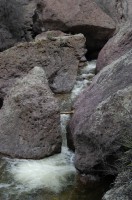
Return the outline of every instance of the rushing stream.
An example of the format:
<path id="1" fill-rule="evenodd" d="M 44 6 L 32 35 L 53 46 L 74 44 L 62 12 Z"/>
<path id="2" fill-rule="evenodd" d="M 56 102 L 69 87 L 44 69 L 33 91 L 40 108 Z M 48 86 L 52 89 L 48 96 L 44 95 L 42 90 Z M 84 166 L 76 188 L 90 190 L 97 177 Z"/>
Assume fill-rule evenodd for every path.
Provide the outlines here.
<path id="1" fill-rule="evenodd" d="M 70 118 L 70 114 L 61 114 L 61 125 L 63 141 L 62 151 L 60 154 L 49 157 L 44 159 L 38 160 L 12 159 L 4 157 L 0 159 L 0 200 L 100 200 L 104 192 L 109 184 L 105 182 L 99 182 L 95 184 L 90 183 L 84 184 L 79 180 L 78 175 L 74 166 L 74 153 L 70 152 L 67 147 L 66 143 L 66 126 Z M 91 83 L 91 81 L 95 73 L 96 61 L 92 61 L 84 67 L 80 68 L 78 74 L 76 82 L 74 87 L 71 93 L 68 97 L 68 103 L 69 101 L 68 110 L 71 106 L 71 104 L 84 88 Z M 63 107 L 64 107 L 66 99 L 64 98 L 62 102 Z"/>

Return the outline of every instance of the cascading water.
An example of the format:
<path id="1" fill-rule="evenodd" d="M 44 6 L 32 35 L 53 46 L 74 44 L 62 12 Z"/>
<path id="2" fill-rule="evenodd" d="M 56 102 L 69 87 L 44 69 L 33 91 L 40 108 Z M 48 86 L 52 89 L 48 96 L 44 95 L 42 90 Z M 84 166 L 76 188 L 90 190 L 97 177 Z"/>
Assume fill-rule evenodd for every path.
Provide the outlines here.
<path id="1" fill-rule="evenodd" d="M 85 66 L 83 67 L 81 67 L 79 68 L 77 77 L 76 82 L 73 89 L 71 93 L 71 99 L 74 100 L 78 97 L 78 96 L 85 88 L 91 84 L 92 80 L 92 79 L 95 75 L 96 64 L 96 60 L 92 60 L 94 61 L 87 62 Z"/>
<path id="2" fill-rule="evenodd" d="M 7 164 L 8 165 L 7 170 L 13 177 L 14 181 L 19 184 L 21 191 L 23 190 L 30 191 L 34 189 L 40 189 L 44 188 L 45 190 L 50 191 L 57 193 L 59 193 L 65 187 L 72 184 L 74 175 L 76 171 L 74 167 L 72 159 L 74 155 L 72 152 L 70 152 L 66 146 L 66 135 L 65 137 L 66 130 L 65 128 L 67 124 L 69 117 L 69 116 L 63 114 L 62 116 L 61 114 L 61 126 L 63 138 L 63 144 L 61 153 L 44 159 L 39 160 L 35 160 L 15 159 L 3 158 Z M 2 184 L 1 182 L 0 187 L 7 187 L 11 185 L 7 184 Z"/>
<path id="3" fill-rule="evenodd" d="M 63 140 L 62 151 L 60 154 L 49 157 L 44 159 L 38 160 L 13 159 L 5 158 L 0 159 L 0 199 L 3 200 L 49 200 L 75 200 L 79 199 L 84 200 L 96 200 L 100 199 L 100 190 L 97 194 L 94 198 L 95 192 L 87 189 L 85 189 L 80 185 L 78 186 L 75 178 L 76 172 L 73 162 L 74 158 L 74 153 L 70 152 L 67 147 L 66 134 L 66 128 L 67 124 L 70 119 L 70 112 L 62 112 L 60 117 L 61 123 L 61 127 Z M 65 106 L 71 109 L 72 104 L 76 98 L 87 86 L 91 84 L 92 79 L 95 75 L 96 61 L 90 61 L 92 62 L 87 62 L 85 66 L 79 68 L 77 79 L 73 89 L 68 97 L 67 103 L 65 97 L 61 103 L 61 107 L 66 111 Z"/>
<path id="4" fill-rule="evenodd" d="M 51 198 L 54 193 L 56 195 L 62 192 L 65 188 L 73 184 L 76 171 L 74 166 L 73 164 L 73 160 L 74 154 L 67 149 L 66 144 L 66 135 L 65 137 L 66 130 L 65 128 L 69 118 L 69 116 L 62 114 L 61 117 L 61 127 L 63 135 L 63 144 L 61 153 L 44 159 L 38 160 L 15 159 L 6 158 L 2 158 L 0 166 L 1 181 L 0 186 L 0 199 L 5 199 L 6 200 L 14 196 L 15 194 L 15 198 L 13 200 L 17 199 L 21 199 L 24 194 L 24 196 L 29 195 L 26 193 L 31 193 L 31 195 L 33 191 L 37 191 L 42 190 L 46 193 L 43 196 L 49 195 L 45 199 Z"/>

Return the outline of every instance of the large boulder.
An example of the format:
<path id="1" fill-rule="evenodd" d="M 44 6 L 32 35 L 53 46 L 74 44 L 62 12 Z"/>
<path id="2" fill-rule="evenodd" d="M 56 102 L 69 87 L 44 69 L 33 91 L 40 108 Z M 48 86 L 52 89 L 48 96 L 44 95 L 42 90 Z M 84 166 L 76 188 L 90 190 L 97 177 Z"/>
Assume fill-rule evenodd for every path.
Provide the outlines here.
<path id="1" fill-rule="evenodd" d="M 0 154 L 7 155 L 12 157 L 25 158 L 30 158 L 37 159 L 52 155 L 61 151 L 61 145 L 60 122 L 60 116 L 59 112 L 58 103 L 50 89 L 48 83 L 45 73 L 43 69 L 39 67 L 35 67 L 24 77 L 17 80 L 15 84 L 10 91 L 4 100 L 3 105 L 0 111 Z"/>
<path id="2" fill-rule="evenodd" d="M 12 35 L 5 25 L 0 24 L 0 51 L 2 51 L 6 49 L 11 47 L 17 42 L 16 39 L 14 39 Z"/>
<path id="3" fill-rule="evenodd" d="M 75 112 L 70 122 L 69 127 L 70 133 L 72 136 L 75 148 L 75 167 L 83 173 L 98 173 L 98 170 L 106 171 L 108 166 L 114 165 L 110 162 L 119 156 L 120 152 L 121 145 L 120 140 L 124 135 L 131 135 L 132 129 L 131 119 L 132 109 L 132 78 L 131 74 L 132 70 L 132 49 L 119 59 L 114 62 L 106 67 L 94 78 L 93 82 L 80 96 L 76 102 L 74 106 Z M 112 168 L 110 171 L 114 170 Z"/>
<path id="4" fill-rule="evenodd" d="M 94 0 L 104 11 L 105 12 L 116 22 L 116 26 L 122 26 L 122 24 L 123 24 L 127 21 L 131 21 L 132 19 L 132 1 L 130 0 Z"/>
<path id="5" fill-rule="evenodd" d="M 95 0 L 106 12 L 108 14 L 113 18 L 116 23 L 117 31 L 115 32 L 117 32 L 106 44 L 100 52 L 98 56 L 97 65 L 97 72 L 98 72 L 104 67 L 111 63 L 115 60 L 119 58 L 124 54 L 131 49 L 132 45 L 132 1 L 130 0 L 122 0 L 118 1 L 114 0 L 108 1 L 110 0 Z"/>
<path id="6" fill-rule="evenodd" d="M 37 38 L 36 41 L 27 43 L 22 43 L 5 51 L 0 53 L 0 94 L 7 95 L 8 90 L 13 84 L 15 80 L 25 74 L 35 66 L 40 66 L 45 70 L 51 89 L 56 93 L 65 93 L 70 92 L 73 87 L 76 80 L 77 73 L 79 62 L 82 56 L 86 53 L 85 46 L 85 38 L 82 34 L 72 35 L 64 35 L 56 37 L 52 37 L 52 33 L 50 33 L 45 37 L 41 38 Z"/>
<path id="7" fill-rule="evenodd" d="M 17 42 L 24 41 L 28 41 L 33 39 L 33 33 L 32 31 L 33 21 L 32 19 L 36 5 L 36 0 L 11 0 L 5 1 L 7 0 L 1 0 L 0 3 L 0 51 L 2 51 L 11 47 L 12 46 L 14 46 Z"/>
<path id="8" fill-rule="evenodd" d="M 109 64 L 110 64 L 115 60 L 119 58 L 123 55 L 128 51 L 132 49 L 132 26 L 128 23 L 126 23 L 119 31 L 116 35 L 111 38 L 100 52 L 98 57 L 96 70 L 98 73 L 101 69 Z"/>
<path id="9" fill-rule="evenodd" d="M 34 34 L 37 34 L 43 31 L 52 30 L 61 30 L 65 32 L 78 33 L 83 33 L 87 39 L 87 48 L 91 51 L 100 50 L 107 41 L 111 36 L 113 33 L 115 29 L 115 24 L 113 20 L 105 13 L 101 10 L 101 9 L 94 1 L 90 0 L 66 0 L 68 1 L 60 0 L 59 1 L 53 0 L 42 0 L 37 5 L 37 6 L 33 19 L 33 30 Z"/>
<path id="10" fill-rule="evenodd" d="M 131 169 L 129 170 L 124 171 L 118 175 L 115 181 L 113 188 L 106 192 L 106 194 L 104 195 L 102 200 L 130 200 L 132 199 L 132 182 L 131 184 L 132 177 L 132 173 Z"/>
<path id="11" fill-rule="evenodd" d="M 24 38 L 27 42 L 28 41 L 33 39 L 33 29 L 32 31 L 33 23 L 33 19 L 34 11 L 36 7 L 36 0 L 16 0 L 19 4 L 21 8 L 22 8 L 24 12 L 23 16 L 24 32 L 23 36 L 22 37 L 24 41 Z"/>

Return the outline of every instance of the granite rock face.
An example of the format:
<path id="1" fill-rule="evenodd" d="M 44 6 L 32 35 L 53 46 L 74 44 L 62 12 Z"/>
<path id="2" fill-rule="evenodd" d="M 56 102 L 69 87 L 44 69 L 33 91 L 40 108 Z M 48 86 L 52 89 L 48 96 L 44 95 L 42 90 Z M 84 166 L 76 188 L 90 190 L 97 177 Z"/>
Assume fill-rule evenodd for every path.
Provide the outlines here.
<path id="1" fill-rule="evenodd" d="M 37 5 L 37 6 L 33 19 L 33 30 L 36 35 L 42 32 L 42 31 L 53 30 L 60 30 L 65 32 L 76 33 L 83 33 L 87 39 L 87 46 L 88 50 L 92 51 L 101 49 L 107 41 L 112 35 L 115 29 L 115 24 L 113 20 L 105 13 L 100 9 L 100 8 L 94 1 L 90 0 L 68 0 L 66 1 L 62 0 L 58 1 L 54 0 L 42 0 Z"/>
<path id="2" fill-rule="evenodd" d="M 2 51 L 6 49 L 11 47 L 17 42 L 16 39 L 14 39 L 12 35 L 7 28 L 7 27 L 1 24 L 0 27 L 0 51 Z"/>
<path id="3" fill-rule="evenodd" d="M 23 158 L 38 159 L 58 153 L 61 151 L 61 145 L 60 122 L 60 116 L 59 112 L 58 103 L 56 99 L 48 86 L 48 82 L 45 73 L 43 69 L 39 67 L 34 67 L 25 77 L 18 79 L 14 85 L 10 90 L 8 94 L 4 100 L 3 105 L 0 111 L 0 154 L 7 155 L 13 157 Z"/>
<path id="4" fill-rule="evenodd" d="M 36 39 L 36 41 L 27 43 L 22 43 L 5 51 L 0 53 L 0 97 L 4 96 L 8 93 L 8 89 L 12 86 L 16 79 L 28 73 L 34 66 L 38 66 L 42 67 L 45 71 L 51 88 L 55 93 L 65 93 L 70 92 L 74 85 L 76 79 L 79 62 L 82 56 L 86 53 L 85 46 L 85 38 L 82 34 L 72 35 L 64 35 L 56 37 L 52 37 L 51 33 L 42 39 Z"/>
<path id="5" fill-rule="evenodd" d="M 6 0 L 1 0 L 0 3 L 0 51 L 2 51 L 9 48 L 17 43 L 21 41 L 28 41 L 32 40 L 33 35 L 32 30 L 33 23 L 32 18 L 36 5 L 36 0 L 12 0 L 4 1 Z"/>
<path id="6" fill-rule="evenodd" d="M 94 173 L 99 170 L 106 171 L 110 161 L 109 156 L 113 155 L 113 159 L 118 158 L 118 153 L 120 153 L 120 149 L 121 145 L 119 142 L 125 133 L 126 134 L 131 135 L 132 129 L 131 119 L 132 109 L 131 100 L 132 102 L 132 78 L 131 74 L 132 66 L 132 50 L 114 62 L 103 69 L 94 79 L 92 84 L 83 92 L 75 103 L 74 108 L 75 108 L 75 112 L 70 122 L 69 127 L 70 133 L 72 136 L 75 148 L 75 165 L 77 169 L 83 173 Z"/>
<path id="7" fill-rule="evenodd" d="M 98 4 L 102 7 L 101 8 L 105 9 L 106 13 L 110 15 L 114 20 L 116 23 L 116 33 L 106 44 L 100 52 L 98 56 L 97 65 L 97 72 L 99 72 L 102 68 L 111 63 L 115 60 L 119 58 L 124 54 L 131 49 L 132 45 L 132 1 L 130 0 L 122 0 L 118 1 L 114 0 L 109 1 L 107 0 L 96 0 L 97 4 Z"/>
<path id="8" fill-rule="evenodd" d="M 32 18 L 34 14 L 34 11 L 36 7 L 36 0 L 17 0 L 20 4 L 24 11 L 24 18 L 25 34 L 25 39 L 28 40 L 32 39 L 32 34 L 33 34 L 32 32 L 33 20 Z"/>
<path id="9" fill-rule="evenodd" d="M 101 69 L 109 64 L 110 64 L 115 60 L 119 58 L 123 55 L 128 51 L 132 49 L 132 26 L 128 23 L 126 23 L 117 33 L 117 34 L 110 39 L 100 52 L 98 57 L 97 64 L 97 70 L 95 71 L 99 72 Z"/>
<path id="10" fill-rule="evenodd" d="M 131 21 L 132 19 L 132 1 L 130 0 L 109 0 L 111 1 L 107 0 L 95 0 L 95 1 L 104 11 L 105 12 L 115 21 L 117 26 L 122 26 L 122 24 L 123 24 L 127 21 Z"/>
<path id="11" fill-rule="evenodd" d="M 108 191 L 107 191 L 102 200 L 114 200 L 112 199 L 121 200 L 131 200 L 132 198 L 132 186 L 131 182 L 132 178 L 132 174 L 131 170 L 127 170 L 123 172 L 118 175 L 115 181 L 113 188 Z"/>

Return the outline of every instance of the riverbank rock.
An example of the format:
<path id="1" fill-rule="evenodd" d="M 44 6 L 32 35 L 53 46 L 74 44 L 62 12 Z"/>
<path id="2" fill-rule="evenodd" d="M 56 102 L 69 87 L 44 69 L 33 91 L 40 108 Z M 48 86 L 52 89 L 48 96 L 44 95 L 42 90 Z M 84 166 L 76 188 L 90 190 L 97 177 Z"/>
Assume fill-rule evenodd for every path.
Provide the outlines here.
<path id="1" fill-rule="evenodd" d="M 0 94 L 6 95 L 9 89 L 14 83 L 16 79 L 28 73 L 34 66 L 38 66 L 42 67 L 45 71 L 51 88 L 55 93 L 69 93 L 73 87 L 76 80 L 77 73 L 79 62 L 82 56 L 86 53 L 85 46 L 85 38 L 82 34 L 72 35 L 64 35 L 56 37 L 52 37 L 51 32 L 47 36 L 42 39 L 36 39 L 36 41 L 27 43 L 27 42 L 20 44 L 5 51 L 0 53 Z"/>
<path id="2" fill-rule="evenodd" d="M 42 32 L 42 31 L 53 30 L 60 30 L 64 32 L 77 33 L 83 33 L 87 39 L 87 46 L 88 50 L 93 51 L 100 50 L 112 35 L 115 29 L 115 24 L 113 20 L 105 13 L 101 10 L 101 9 L 94 1 L 90 0 L 68 0 L 66 1 L 62 0 L 58 1 L 54 0 L 42 0 L 37 5 L 33 19 L 33 30 L 36 35 Z"/>
<path id="3" fill-rule="evenodd" d="M 60 36 L 64 37 L 62 36 L 68 36 L 68 34 L 65 33 L 61 31 L 57 30 L 58 31 L 54 30 L 56 31 L 52 30 L 54 31 L 49 31 L 43 32 L 35 37 L 35 41 L 39 41 L 45 39 L 46 41 L 47 38 L 52 40 L 56 40 L 56 37 L 62 37 Z M 69 35 L 70 36 L 70 33 Z"/>
<path id="4" fill-rule="evenodd" d="M 132 107 L 131 103 L 132 99 L 132 79 L 131 75 L 132 63 L 132 50 L 111 64 L 106 67 L 94 78 L 93 82 L 80 96 L 74 105 L 75 111 L 69 125 L 70 133 L 73 137 L 75 149 L 75 165 L 78 170 L 83 173 L 99 173 L 98 170 L 103 170 L 101 171 L 105 173 L 112 159 L 114 160 L 118 158 L 118 153 L 120 153 L 121 144 L 119 142 L 124 134 L 130 135 L 132 131 L 131 117 L 132 111 Z M 113 169 L 109 170 L 113 172 Z"/>
<path id="5" fill-rule="evenodd" d="M 100 52 L 98 58 L 97 62 L 97 66 L 96 70 L 98 73 L 101 69 L 109 64 L 110 64 L 115 60 L 119 58 L 123 55 L 128 51 L 132 49 L 132 25 L 130 23 L 126 23 L 117 33 L 117 34 L 110 39 Z"/>
<path id="6" fill-rule="evenodd" d="M 95 0 L 95 1 L 104 11 L 105 12 L 116 22 L 116 26 L 118 27 L 123 26 L 121 25 L 127 22 L 125 21 L 131 21 L 132 19 L 132 1 L 130 0 L 110 0 L 112 1 L 106 0 Z"/>
<path id="7" fill-rule="evenodd" d="M 2 51 L 13 46 L 16 42 L 16 41 L 13 37 L 12 35 L 6 27 L 6 26 L 0 24 L 0 51 Z"/>
<path id="8" fill-rule="evenodd" d="M 132 174 L 131 170 L 127 170 L 119 174 L 115 181 L 115 183 L 112 189 L 111 189 L 107 192 L 106 193 L 103 198 L 102 200 L 116 200 L 114 199 L 119 200 L 131 200 L 132 198 L 132 186 L 131 182 L 132 178 Z"/>
<path id="9" fill-rule="evenodd" d="M 24 28 L 25 34 L 24 36 L 26 41 L 32 40 L 33 38 L 33 30 L 32 32 L 33 21 L 32 16 L 33 18 L 35 7 L 36 9 L 36 0 L 17 0 L 20 4 L 24 11 Z"/>
<path id="10" fill-rule="evenodd" d="M 9 48 L 17 43 L 21 41 L 29 41 L 33 39 L 32 32 L 32 28 L 33 24 L 32 17 L 33 16 L 36 5 L 36 4 L 35 0 L 12 0 L 4 1 L 6 0 L 1 0 L 0 3 L 0 51 L 2 51 Z"/>
<path id="11" fill-rule="evenodd" d="M 130 0 L 122 0 L 118 1 L 114 0 L 108 1 L 110 0 L 95 0 L 97 3 L 99 5 L 104 9 L 106 13 L 112 17 L 116 23 L 116 33 L 106 44 L 100 52 L 98 56 L 97 65 L 97 71 L 98 73 L 101 69 L 109 64 L 110 64 L 115 60 L 119 58 L 132 48 L 132 1 Z"/>
<path id="12" fill-rule="evenodd" d="M 39 67 L 35 67 L 25 76 L 16 81 L 15 85 L 13 86 L 4 100 L 3 105 L 0 111 L 0 153 L 8 156 L 22 158 L 28 158 L 37 159 L 52 155 L 61 151 L 61 145 L 60 122 L 60 116 L 59 112 L 58 103 L 50 89 L 48 83 L 45 73 L 43 69 Z"/>

